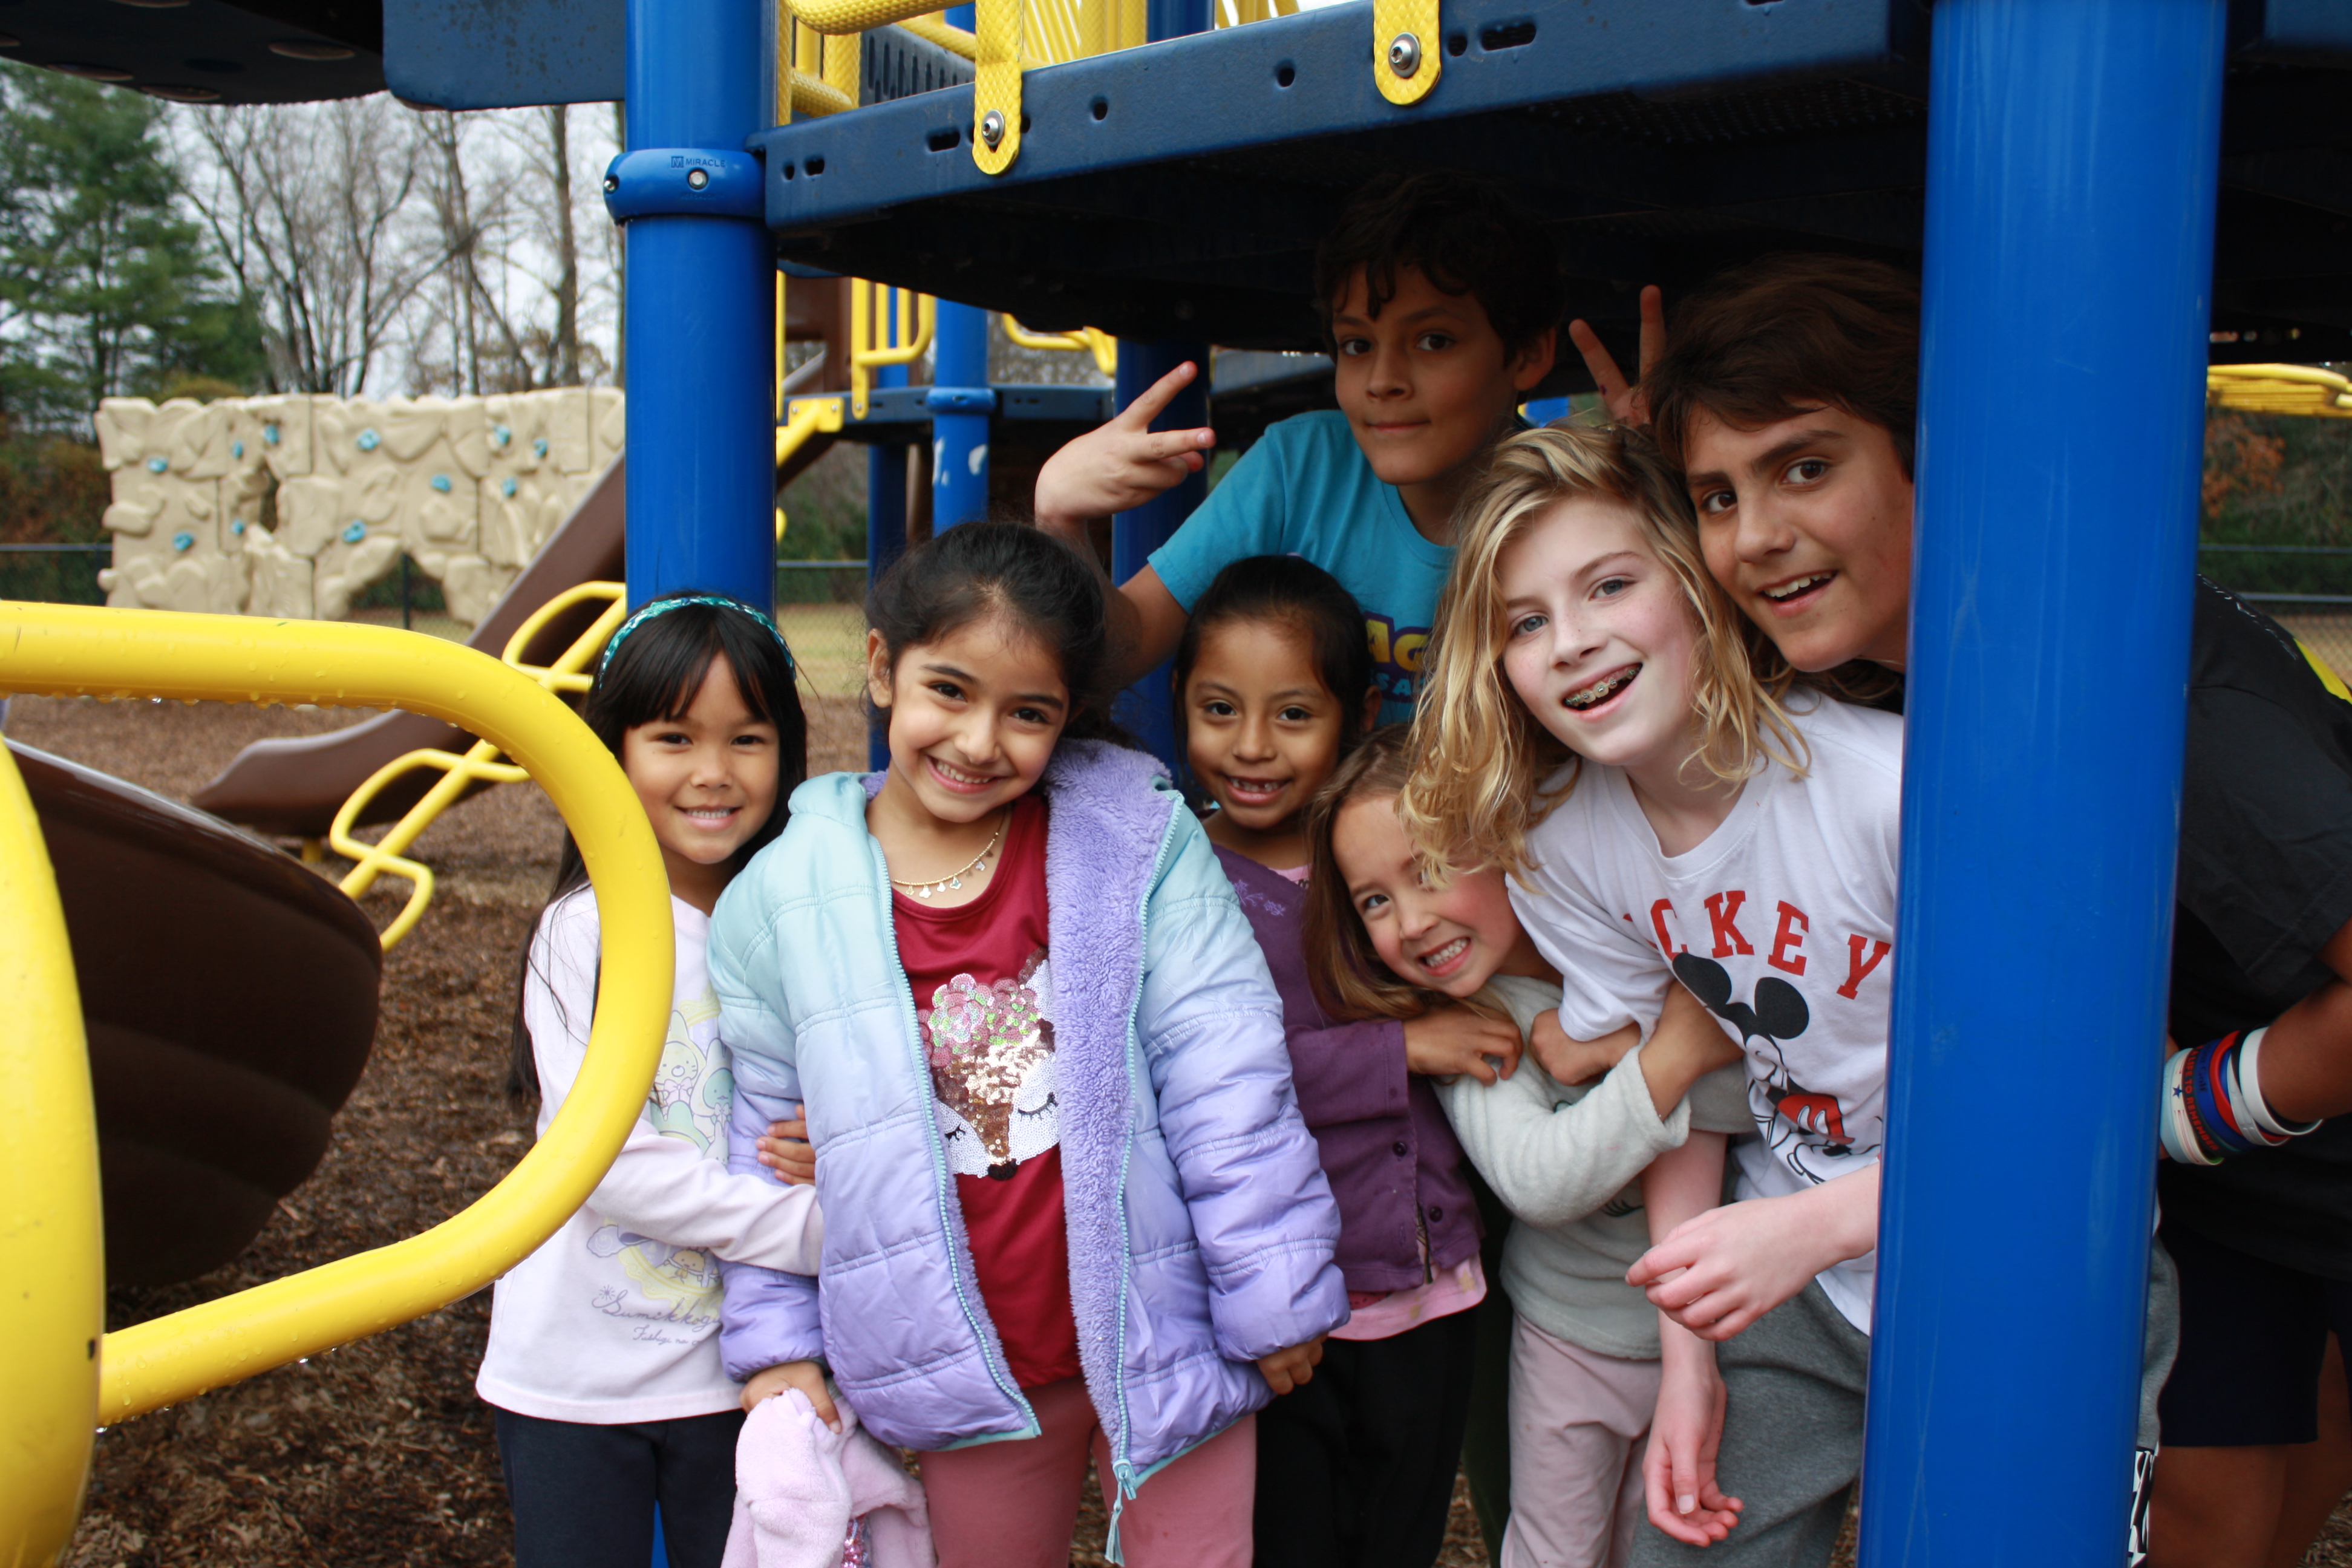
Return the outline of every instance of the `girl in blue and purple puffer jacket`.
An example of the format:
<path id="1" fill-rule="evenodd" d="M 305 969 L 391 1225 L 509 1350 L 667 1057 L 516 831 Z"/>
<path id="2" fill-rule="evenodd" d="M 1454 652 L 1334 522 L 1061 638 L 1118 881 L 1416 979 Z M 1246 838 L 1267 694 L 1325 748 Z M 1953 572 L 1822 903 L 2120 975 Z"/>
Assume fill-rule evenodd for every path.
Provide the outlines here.
<path id="1" fill-rule="evenodd" d="M 714 918 L 709 961 L 736 1074 L 731 1167 L 756 1173 L 758 1137 L 805 1102 L 825 1232 L 818 1278 L 729 1268 L 721 1352 L 750 1404 L 793 1388 L 830 1416 L 824 1372 L 876 1436 L 920 1451 L 942 1568 L 1063 1568 L 1089 1453 L 1114 1493 L 1112 1546 L 1137 1566 L 1249 1563 L 1255 1410 L 1311 1375 L 1323 1334 L 1349 1316 L 1334 1254 L 1339 1221 L 1292 1089 L 1279 1001 L 1255 939 L 1201 829 L 1150 758 L 1109 742 L 1103 596 L 1095 571 L 1061 542 L 1018 524 L 966 524 L 909 552 L 875 590 L 868 606 L 868 696 L 887 717 L 889 764 L 879 777 L 828 774 L 794 793 L 790 827 L 730 886 Z"/>

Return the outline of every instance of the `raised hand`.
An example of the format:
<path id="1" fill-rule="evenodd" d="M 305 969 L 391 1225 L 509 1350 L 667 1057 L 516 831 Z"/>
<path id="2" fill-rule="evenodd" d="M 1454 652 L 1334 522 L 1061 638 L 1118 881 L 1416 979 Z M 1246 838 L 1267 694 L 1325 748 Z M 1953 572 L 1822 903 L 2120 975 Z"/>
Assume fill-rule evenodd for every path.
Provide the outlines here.
<path id="1" fill-rule="evenodd" d="M 1403 1023 L 1409 1072 L 1421 1076 L 1447 1078 L 1467 1073 L 1486 1085 L 1509 1076 L 1517 1066 L 1523 1048 L 1520 1032 L 1509 1020 L 1486 1017 L 1457 1004 L 1447 1004 Z"/>
<path id="2" fill-rule="evenodd" d="M 1613 422 L 1632 426 L 1648 423 L 1646 401 L 1639 384 L 1628 384 L 1613 358 L 1591 327 L 1580 318 L 1570 322 L 1570 338 L 1581 355 Z M 1655 284 L 1643 288 L 1640 298 L 1639 374 L 1643 381 L 1665 347 L 1665 329 L 1662 291 Z"/>
<path id="3" fill-rule="evenodd" d="M 1036 521 L 1050 531 L 1075 536 L 1090 521 L 1139 506 L 1203 468 L 1214 446 L 1214 430 L 1205 427 L 1154 433 L 1149 426 L 1200 372 L 1196 364 L 1189 361 L 1168 373 L 1110 421 L 1062 447 L 1042 467 L 1034 496 Z"/>

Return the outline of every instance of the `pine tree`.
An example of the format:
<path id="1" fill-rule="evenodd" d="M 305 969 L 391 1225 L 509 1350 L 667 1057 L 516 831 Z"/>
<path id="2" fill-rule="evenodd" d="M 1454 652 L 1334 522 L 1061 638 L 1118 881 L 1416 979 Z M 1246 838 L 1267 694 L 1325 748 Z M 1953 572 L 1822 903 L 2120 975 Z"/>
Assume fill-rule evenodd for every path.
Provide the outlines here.
<path id="1" fill-rule="evenodd" d="M 84 429 L 101 397 L 152 393 L 190 375 L 213 376 L 243 386 L 257 386 L 262 371 L 259 333 L 251 311 L 224 282 L 202 228 L 182 215 L 179 177 L 164 137 L 163 107 L 133 93 L 22 66 L 0 63 L 0 409 L 26 426 Z"/>

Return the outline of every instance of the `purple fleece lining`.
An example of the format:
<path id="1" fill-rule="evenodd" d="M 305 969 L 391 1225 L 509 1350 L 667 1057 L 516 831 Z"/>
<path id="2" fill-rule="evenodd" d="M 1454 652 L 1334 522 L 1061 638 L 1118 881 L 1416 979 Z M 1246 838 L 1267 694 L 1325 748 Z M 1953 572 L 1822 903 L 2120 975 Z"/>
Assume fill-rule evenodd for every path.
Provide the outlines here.
<path id="1" fill-rule="evenodd" d="M 1143 979 L 1143 902 L 1177 800 L 1149 785 L 1166 773 L 1150 756 L 1097 742 L 1065 742 L 1045 777 L 1054 822 L 1047 850 L 1048 922 L 1055 989 L 1056 1075 L 1073 1303 L 1083 1369 L 1113 1455 L 1126 1458 L 1127 1414 L 1118 1395 L 1122 1356 L 1117 1332 L 1128 1268 L 1122 1168 L 1135 1115 L 1127 1037 Z"/>

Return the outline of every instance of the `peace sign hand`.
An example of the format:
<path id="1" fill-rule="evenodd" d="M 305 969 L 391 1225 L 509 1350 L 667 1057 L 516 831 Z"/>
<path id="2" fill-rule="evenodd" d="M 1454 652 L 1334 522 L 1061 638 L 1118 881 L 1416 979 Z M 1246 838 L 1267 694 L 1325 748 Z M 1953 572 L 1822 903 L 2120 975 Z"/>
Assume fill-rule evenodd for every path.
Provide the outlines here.
<path id="1" fill-rule="evenodd" d="M 1613 358 L 1592 328 L 1580 318 L 1571 321 L 1569 331 L 1571 341 L 1580 352 L 1613 422 L 1629 426 L 1646 426 L 1650 416 L 1640 384 L 1628 384 Z M 1662 291 L 1655 284 L 1643 287 L 1640 296 L 1639 373 L 1644 382 L 1654 365 L 1662 355 L 1666 342 Z"/>
<path id="2" fill-rule="evenodd" d="M 1110 421 L 1062 447 L 1042 467 L 1034 493 L 1035 520 L 1047 530 L 1076 538 L 1092 520 L 1131 509 L 1149 501 L 1203 468 L 1215 439 L 1211 427 L 1152 433 L 1149 426 L 1200 372 L 1196 364 L 1189 361 L 1168 373 Z"/>

